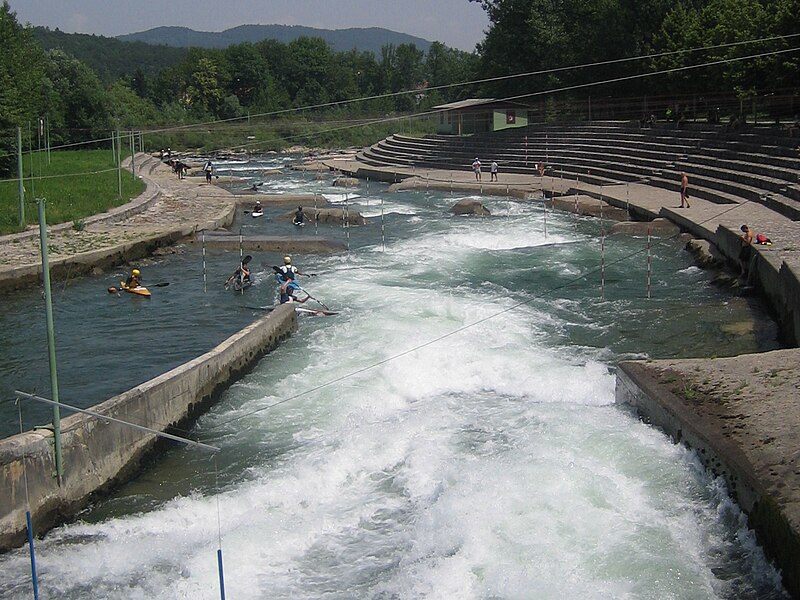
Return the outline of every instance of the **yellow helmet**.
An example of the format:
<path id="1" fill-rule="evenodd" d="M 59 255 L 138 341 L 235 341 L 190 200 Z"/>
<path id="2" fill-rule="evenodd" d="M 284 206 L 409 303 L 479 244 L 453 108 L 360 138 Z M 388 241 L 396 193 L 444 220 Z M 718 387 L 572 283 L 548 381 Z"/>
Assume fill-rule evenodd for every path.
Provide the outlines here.
<path id="1" fill-rule="evenodd" d="M 138 276 L 140 275 L 140 271 L 137 269 L 133 269 L 132 271 L 132 275 L 134 276 Z"/>
<path id="2" fill-rule="evenodd" d="M 285 256 L 284 259 L 283 258 L 285 264 L 290 264 L 291 262 L 291 257 L 289 256 Z"/>

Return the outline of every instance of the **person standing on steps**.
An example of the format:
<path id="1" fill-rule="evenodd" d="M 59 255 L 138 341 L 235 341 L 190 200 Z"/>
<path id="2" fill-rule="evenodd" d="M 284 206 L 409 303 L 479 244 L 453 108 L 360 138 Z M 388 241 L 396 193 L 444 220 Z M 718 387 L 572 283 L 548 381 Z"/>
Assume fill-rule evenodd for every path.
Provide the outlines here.
<path id="1" fill-rule="evenodd" d="M 681 177 L 680 200 L 681 201 L 680 208 L 690 208 L 689 202 L 688 187 L 688 177 L 685 172 L 681 172 Z"/>
<path id="2" fill-rule="evenodd" d="M 481 163 L 478 157 L 476 157 L 473 162 L 472 164 L 472 168 L 475 174 L 477 182 L 481 180 Z"/>
<path id="3" fill-rule="evenodd" d="M 498 171 L 498 165 L 497 163 L 494 159 L 491 163 L 490 168 L 490 181 L 497 181 Z"/>

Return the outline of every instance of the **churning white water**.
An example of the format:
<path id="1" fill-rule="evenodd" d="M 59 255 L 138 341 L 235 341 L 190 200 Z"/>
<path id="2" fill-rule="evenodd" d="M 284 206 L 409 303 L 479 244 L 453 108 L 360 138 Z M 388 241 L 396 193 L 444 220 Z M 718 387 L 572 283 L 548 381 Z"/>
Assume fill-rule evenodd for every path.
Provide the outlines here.
<path id="1" fill-rule="evenodd" d="M 664 246 L 652 304 L 643 299 L 641 257 L 610 270 L 604 299 L 599 296 L 599 274 L 580 281 L 574 278 L 597 264 L 597 224 L 565 215 L 548 214 L 548 235 L 544 237 L 541 205 L 485 199 L 496 217 L 481 220 L 452 218 L 445 213 L 452 197 L 387 195 L 394 209 L 385 252 L 374 223 L 361 231 L 357 249 L 345 256 L 306 258 L 300 268 L 320 274 L 302 283 L 340 315 L 302 318 L 298 332 L 232 388 L 197 425 L 195 435 L 223 449 L 215 459 L 192 450 L 174 450 L 116 496 L 87 512 L 83 521 L 56 529 L 37 545 L 43 598 L 220 598 L 216 548 L 222 547 L 228 599 L 408 599 L 617 599 L 784 598 L 779 581 L 720 483 L 707 477 L 693 455 L 615 404 L 613 365 L 620 357 L 683 353 L 706 308 L 720 315 L 726 306 L 675 247 Z M 0 557 L 3 598 L 30 598 L 27 554 L 22 550 Z M 609 263 L 634 251 L 634 242 L 621 240 L 609 248 Z M 365 195 L 354 208 L 370 215 L 381 209 Z"/>

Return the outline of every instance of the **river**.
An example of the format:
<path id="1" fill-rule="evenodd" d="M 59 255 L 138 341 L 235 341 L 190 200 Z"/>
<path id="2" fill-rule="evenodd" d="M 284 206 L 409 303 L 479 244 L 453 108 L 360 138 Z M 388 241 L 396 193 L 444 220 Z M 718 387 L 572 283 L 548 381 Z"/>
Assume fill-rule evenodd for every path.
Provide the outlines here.
<path id="1" fill-rule="evenodd" d="M 651 298 L 647 298 L 647 240 L 622 236 L 601 238 L 610 223 L 547 210 L 539 203 L 496 197 L 481 198 L 494 216 L 485 219 L 454 217 L 447 210 L 460 196 L 447 193 L 388 193 L 381 183 L 346 191 L 304 174 L 290 172 L 263 180 L 262 191 L 318 192 L 370 218 L 366 227 L 307 226 L 304 235 L 324 235 L 347 243 L 351 251 L 331 256 L 294 256 L 300 269 L 316 275 L 301 281 L 316 298 L 340 313 L 331 317 L 301 317 L 298 332 L 233 385 L 190 433 L 222 449 L 215 455 L 178 447 L 167 451 L 136 479 L 84 511 L 77 521 L 49 532 L 37 545 L 41 598 L 220 598 L 216 549 L 223 551 L 226 592 L 229 598 L 688 599 L 784 599 L 778 573 L 769 565 L 724 485 L 706 473 L 694 455 L 614 402 L 614 365 L 622 359 L 732 355 L 777 347 L 777 329 L 761 305 L 720 291 L 675 240 L 653 240 Z M 238 253 L 207 252 L 205 294 L 201 252 L 192 247 L 146 262 L 145 281 L 170 281 L 149 300 L 110 296 L 104 291 L 122 272 L 80 279 L 58 288 L 56 313 L 62 400 L 92 403 L 206 350 L 260 313 L 252 308 L 274 302 L 270 268 L 281 256 L 256 254 L 256 285 L 237 296 L 220 285 L 236 264 Z M 38 291 L 8 301 L 15 315 L 0 322 L 5 341 L 2 390 L 48 387 Z M 32 598 L 26 548 L 0 556 L 0 597 Z M 272 209 L 260 220 L 243 215 L 233 228 L 247 234 L 290 235 L 293 226 Z M 286 164 L 279 157 L 232 167 L 260 183 L 260 169 Z M 17 409 L 5 403 L 6 419 L 16 425 Z M 23 421 L 45 418 L 26 405 Z M 11 327 L 20 320 L 30 325 L 29 336 Z"/>

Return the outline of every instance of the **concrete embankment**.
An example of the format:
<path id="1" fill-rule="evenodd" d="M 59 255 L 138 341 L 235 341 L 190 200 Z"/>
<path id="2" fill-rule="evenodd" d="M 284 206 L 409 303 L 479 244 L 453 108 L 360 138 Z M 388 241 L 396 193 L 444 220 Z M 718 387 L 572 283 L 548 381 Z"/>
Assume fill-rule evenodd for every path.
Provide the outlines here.
<path id="1" fill-rule="evenodd" d="M 796 485 L 800 478 L 800 448 L 796 442 L 800 421 L 800 374 L 795 367 L 796 350 L 778 350 L 770 352 L 726 358 L 641 361 L 621 362 L 617 371 L 616 401 L 633 407 L 643 420 L 663 430 L 677 442 L 693 448 L 710 474 L 724 478 L 731 496 L 748 516 L 748 524 L 755 532 L 767 555 L 781 571 L 784 585 L 793 598 L 800 598 L 800 488 Z"/>
<path id="2" fill-rule="evenodd" d="M 26 508 L 30 507 L 36 534 L 75 514 L 95 495 L 116 485 L 135 472 L 142 458 L 157 442 L 155 435 L 114 423 L 93 415 L 77 414 L 61 419 L 61 432 L 64 475 L 60 486 L 55 476 L 54 445 L 53 431 L 46 429 L 38 429 L 0 440 L 0 551 L 23 544 L 26 533 Z M 189 423 L 217 398 L 218 393 L 255 364 L 260 357 L 273 349 L 297 327 L 297 318 L 292 306 L 285 304 L 231 337 L 204 355 L 94 407 L 92 412 L 161 431 Z"/>

